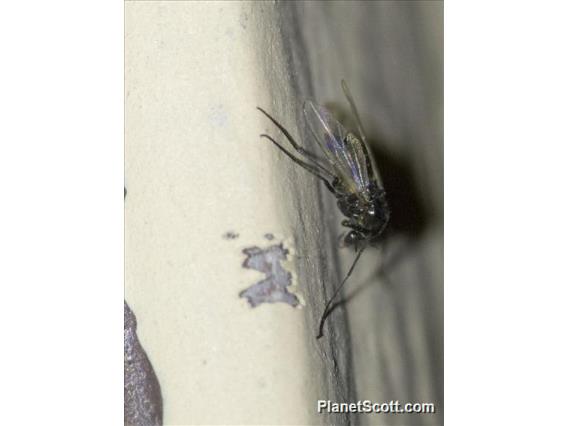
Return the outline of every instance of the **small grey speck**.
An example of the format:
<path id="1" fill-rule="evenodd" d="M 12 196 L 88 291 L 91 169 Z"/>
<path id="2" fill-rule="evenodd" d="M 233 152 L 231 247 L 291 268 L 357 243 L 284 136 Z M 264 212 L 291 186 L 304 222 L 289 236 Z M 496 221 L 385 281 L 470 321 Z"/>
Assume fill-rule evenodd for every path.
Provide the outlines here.
<path id="1" fill-rule="evenodd" d="M 237 239 L 239 236 L 239 234 L 232 231 L 229 231 L 224 234 L 223 233 L 223 238 L 228 240 Z"/>

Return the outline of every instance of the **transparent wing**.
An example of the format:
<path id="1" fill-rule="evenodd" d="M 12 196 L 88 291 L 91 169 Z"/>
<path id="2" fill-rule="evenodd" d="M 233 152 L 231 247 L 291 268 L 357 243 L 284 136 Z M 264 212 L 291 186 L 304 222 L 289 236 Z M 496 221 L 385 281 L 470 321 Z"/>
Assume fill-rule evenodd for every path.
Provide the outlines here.
<path id="1" fill-rule="evenodd" d="M 311 132 L 324 153 L 326 158 L 348 191 L 359 193 L 368 188 L 370 176 L 363 142 L 343 127 L 328 110 L 310 101 L 305 101 L 304 106 L 304 113 L 306 121 Z"/>
<path id="2" fill-rule="evenodd" d="M 343 91 L 347 99 L 356 122 L 359 135 L 363 143 L 363 148 L 369 147 L 367 141 L 362 123 L 352 95 L 346 81 L 342 79 L 341 83 Z M 378 169 L 372 158 L 367 155 L 368 167 L 369 167 L 368 174 L 370 175 L 381 184 L 382 180 Z"/>

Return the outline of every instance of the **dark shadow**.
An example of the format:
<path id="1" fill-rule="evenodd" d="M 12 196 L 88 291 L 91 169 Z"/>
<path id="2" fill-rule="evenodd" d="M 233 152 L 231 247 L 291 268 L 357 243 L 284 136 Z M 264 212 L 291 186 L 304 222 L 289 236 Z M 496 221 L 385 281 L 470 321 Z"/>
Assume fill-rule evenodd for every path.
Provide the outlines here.
<path id="1" fill-rule="evenodd" d="M 391 217 L 388 229 L 386 234 L 401 234 L 414 240 L 420 236 L 426 228 L 429 222 L 425 206 L 420 200 L 412 171 L 410 165 L 402 158 L 398 158 L 380 147 L 387 145 L 375 139 L 370 139 L 369 142 L 371 153 L 379 169 L 387 195 L 387 199 L 391 210 Z"/>

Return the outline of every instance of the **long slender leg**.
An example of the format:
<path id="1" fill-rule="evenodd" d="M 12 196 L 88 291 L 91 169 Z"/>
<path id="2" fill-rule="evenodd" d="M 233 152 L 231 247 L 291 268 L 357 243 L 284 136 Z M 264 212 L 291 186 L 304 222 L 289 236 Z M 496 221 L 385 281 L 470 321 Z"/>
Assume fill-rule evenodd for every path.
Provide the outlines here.
<path id="1" fill-rule="evenodd" d="M 325 177 L 321 175 L 319 169 L 310 164 L 303 161 L 296 157 L 276 141 L 270 136 L 265 134 L 260 135 L 260 136 L 268 139 L 274 144 L 293 161 L 312 174 L 322 180 L 328 189 L 333 194 L 335 194 L 335 191 L 331 184 Z"/>
<path id="2" fill-rule="evenodd" d="M 323 160 L 315 154 L 308 151 L 298 144 L 291 135 L 280 123 L 264 110 L 259 107 L 256 108 L 260 111 L 272 121 L 286 137 L 295 150 L 304 156 L 308 158 L 313 161 L 316 167 L 321 170 L 325 170 L 327 173 L 332 174 L 324 167 L 319 163 Z"/>
<path id="3" fill-rule="evenodd" d="M 363 246 L 362 248 L 358 250 L 357 254 L 347 274 L 341 283 L 335 291 L 332 296 L 326 304 L 320 321 L 319 328 L 319 333 L 317 336 L 317 340 L 323 336 L 323 327 L 326 319 L 333 310 L 329 310 L 332 302 L 339 293 L 342 288 L 345 284 L 348 279 L 351 275 L 357 263 L 366 247 L 367 246 Z"/>

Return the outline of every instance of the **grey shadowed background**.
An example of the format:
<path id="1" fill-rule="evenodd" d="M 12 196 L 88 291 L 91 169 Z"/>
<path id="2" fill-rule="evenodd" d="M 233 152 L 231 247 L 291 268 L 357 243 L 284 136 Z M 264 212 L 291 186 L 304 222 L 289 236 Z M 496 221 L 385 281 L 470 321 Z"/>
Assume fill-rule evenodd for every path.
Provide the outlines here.
<path id="1" fill-rule="evenodd" d="M 346 382 L 353 388 L 347 392 L 352 400 L 434 402 L 438 413 L 434 415 L 362 415 L 351 420 L 358 424 L 443 424 L 443 2 L 295 2 L 280 4 L 283 35 L 290 57 L 290 70 L 300 92 L 310 93 L 320 102 L 328 101 L 339 114 L 349 114 L 340 86 L 342 77 L 348 82 L 356 102 L 387 192 L 392 211 L 392 220 L 382 251 L 368 249 L 346 288 L 341 306 L 346 312 L 350 345 L 342 345 Z M 334 197 L 322 192 L 322 201 L 329 216 L 337 215 Z M 354 255 L 352 251 L 341 253 L 342 273 L 346 271 Z M 346 317 L 335 312 L 330 321 L 344 321 Z"/>

